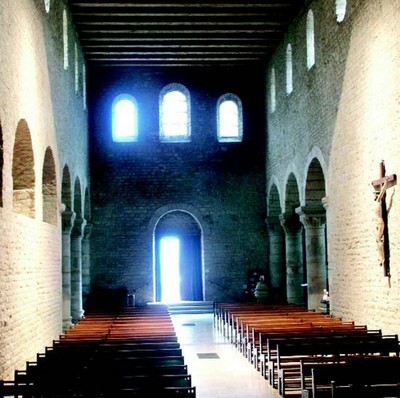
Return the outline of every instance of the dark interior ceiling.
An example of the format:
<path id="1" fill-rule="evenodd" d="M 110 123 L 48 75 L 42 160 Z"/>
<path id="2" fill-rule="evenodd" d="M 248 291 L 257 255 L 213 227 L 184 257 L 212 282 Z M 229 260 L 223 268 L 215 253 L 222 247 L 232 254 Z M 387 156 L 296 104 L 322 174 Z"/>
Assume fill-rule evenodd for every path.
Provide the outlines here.
<path id="1" fill-rule="evenodd" d="M 265 64 L 283 37 L 289 25 L 304 3 L 304 0 L 267 0 L 260 2 L 247 2 L 234 0 L 229 2 L 211 1 L 198 3 L 180 0 L 175 2 L 163 1 L 154 2 L 139 0 L 135 1 L 101 0 L 68 0 L 73 19 L 88 65 L 118 66 L 253 66 Z"/>

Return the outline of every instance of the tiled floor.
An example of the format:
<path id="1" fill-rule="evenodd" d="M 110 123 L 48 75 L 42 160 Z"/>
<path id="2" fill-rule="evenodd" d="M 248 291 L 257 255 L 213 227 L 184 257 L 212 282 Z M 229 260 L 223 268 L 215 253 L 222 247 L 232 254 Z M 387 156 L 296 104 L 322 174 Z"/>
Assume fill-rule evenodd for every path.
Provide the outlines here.
<path id="1" fill-rule="evenodd" d="M 189 372 L 192 376 L 193 384 L 196 388 L 196 398 L 277 398 L 279 395 L 250 363 L 236 349 L 213 325 L 213 314 L 195 314 L 193 315 L 172 315 L 173 320 L 178 337 Z"/>

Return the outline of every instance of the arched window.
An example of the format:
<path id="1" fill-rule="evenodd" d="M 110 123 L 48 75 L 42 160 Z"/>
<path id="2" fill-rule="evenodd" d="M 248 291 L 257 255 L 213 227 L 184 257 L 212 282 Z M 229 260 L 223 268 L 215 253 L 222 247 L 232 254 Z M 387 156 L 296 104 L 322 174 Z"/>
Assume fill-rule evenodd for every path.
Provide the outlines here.
<path id="1" fill-rule="evenodd" d="M 79 61 L 78 46 L 76 42 L 75 41 L 74 50 L 74 55 L 75 69 L 74 73 L 75 81 L 75 93 L 78 94 L 79 90 Z"/>
<path id="2" fill-rule="evenodd" d="M 307 45 L 307 66 L 309 70 L 315 63 L 315 55 L 314 22 L 314 17 L 311 8 L 308 12 L 307 17 L 306 37 Z"/>
<path id="3" fill-rule="evenodd" d="M 123 94 L 116 97 L 112 106 L 112 133 L 113 141 L 118 142 L 128 142 L 137 141 L 138 135 L 138 117 L 137 106 L 135 98 L 127 94 Z"/>
<path id="4" fill-rule="evenodd" d="M 275 69 L 276 68 L 272 67 L 270 77 L 270 110 L 272 113 L 275 112 L 276 106 L 276 84 L 275 73 Z"/>
<path id="5" fill-rule="evenodd" d="M 52 151 L 49 146 L 46 150 L 44 160 L 42 172 L 42 188 L 43 210 L 43 221 L 57 226 L 57 191 L 56 172 L 55 163 Z"/>
<path id="6" fill-rule="evenodd" d="M 184 86 L 174 83 L 167 86 L 161 91 L 160 98 L 160 140 L 166 142 L 186 142 L 190 141 L 190 96 L 188 91 Z"/>
<path id="7" fill-rule="evenodd" d="M 67 70 L 69 66 L 69 62 L 68 58 L 69 54 L 68 55 L 69 50 L 68 45 L 68 22 L 66 10 L 64 8 L 63 13 L 63 37 L 64 65 L 64 70 Z"/>
<path id="8" fill-rule="evenodd" d="M 25 119 L 21 119 L 18 124 L 16 132 L 13 153 L 12 169 L 13 187 L 13 208 L 14 212 L 27 216 L 31 218 L 35 218 L 35 183 L 34 156 L 30 130 Z"/>
<path id="9" fill-rule="evenodd" d="M 339 23 L 343 21 L 345 17 L 346 11 L 347 0 L 336 0 L 336 18 Z"/>
<path id="10" fill-rule="evenodd" d="M 286 55 L 286 93 L 289 94 L 293 91 L 293 75 L 292 54 L 292 49 L 291 44 L 287 44 Z"/>
<path id="11" fill-rule="evenodd" d="M 82 93 L 83 109 L 86 110 L 87 106 L 87 97 L 86 74 L 86 68 L 85 64 L 82 64 Z"/>
<path id="12" fill-rule="evenodd" d="M 44 0 L 45 8 L 46 12 L 49 13 L 50 9 L 50 0 Z"/>
<path id="13" fill-rule="evenodd" d="M 242 105 L 240 99 L 236 95 L 228 93 L 220 97 L 217 104 L 217 134 L 219 142 L 238 142 L 242 141 L 243 131 Z"/>

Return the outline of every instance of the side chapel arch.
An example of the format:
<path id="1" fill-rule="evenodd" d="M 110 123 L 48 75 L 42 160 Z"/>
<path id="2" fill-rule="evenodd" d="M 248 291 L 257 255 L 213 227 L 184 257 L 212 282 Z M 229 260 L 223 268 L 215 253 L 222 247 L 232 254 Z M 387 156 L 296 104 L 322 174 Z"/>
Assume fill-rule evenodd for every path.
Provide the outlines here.
<path id="1" fill-rule="evenodd" d="M 58 220 L 57 207 L 57 187 L 56 170 L 54 158 L 53 153 L 49 146 L 46 150 L 44 158 L 42 174 L 42 189 L 43 211 L 43 221 L 49 223 L 53 225 L 57 225 Z"/>
<path id="2" fill-rule="evenodd" d="M 305 242 L 307 279 L 308 309 L 319 309 L 321 299 L 324 293 L 324 289 L 328 289 L 327 261 L 326 222 L 326 212 L 324 206 L 324 199 L 326 196 L 326 184 L 322 165 L 319 159 L 314 157 L 309 164 L 306 175 L 305 188 L 305 206 L 300 207 L 296 210 L 305 229 Z"/>
<path id="3" fill-rule="evenodd" d="M 285 232 L 286 269 L 286 276 L 287 298 L 288 303 L 300 305 L 305 305 L 305 293 L 303 285 L 304 281 L 303 241 L 303 228 L 296 210 L 300 205 L 300 199 L 298 183 L 297 179 L 294 173 L 290 172 L 287 179 L 285 193 L 285 212 L 281 214 L 280 219 Z"/>
<path id="4" fill-rule="evenodd" d="M 82 216 L 83 207 L 82 206 L 82 192 L 81 183 L 79 177 L 76 177 L 74 183 L 73 208 L 75 213 L 75 217 L 71 233 L 71 315 L 74 322 L 82 317 L 84 312 L 83 309 L 82 282 L 82 239 L 84 234 L 84 230 L 86 222 Z"/>
<path id="5" fill-rule="evenodd" d="M 276 183 L 274 182 L 271 186 L 268 195 L 268 201 L 267 205 L 268 211 L 267 222 L 268 230 L 269 256 L 269 262 L 271 297 L 271 301 L 278 303 L 286 302 L 286 280 L 284 236 L 279 217 L 281 213 L 280 196 Z"/>
<path id="6" fill-rule="evenodd" d="M 71 310 L 71 233 L 75 218 L 75 214 L 72 210 L 72 191 L 71 174 L 68 165 L 65 165 L 63 169 L 61 187 L 61 200 L 62 204 L 61 207 L 63 211 L 61 215 L 62 219 L 62 314 L 63 330 L 67 329 L 72 325 Z"/>
<path id="7" fill-rule="evenodd" d="M 35 183 L 34 156 L 30 130 L 26 120 L 21 119 L 18 124 L 16 131 L 13 152 L 12 177 L 13 177 L 13 208 L 14 212 L 33 218 L 35 217 Z"/>

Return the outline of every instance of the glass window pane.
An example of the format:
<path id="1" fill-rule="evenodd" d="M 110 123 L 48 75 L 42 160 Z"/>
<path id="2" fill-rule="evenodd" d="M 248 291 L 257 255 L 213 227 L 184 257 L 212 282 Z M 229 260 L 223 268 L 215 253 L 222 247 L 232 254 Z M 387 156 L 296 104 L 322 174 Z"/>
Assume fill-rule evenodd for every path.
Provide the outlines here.
<path id="1" fill-rule="evenodd" d="M 114 141 L 134 141 L 137 137 L 137 110 L 134 102 L 131 99 L 125 98 L 117 101 L 114 106 L 113 113 L 113 135 Z"/>

